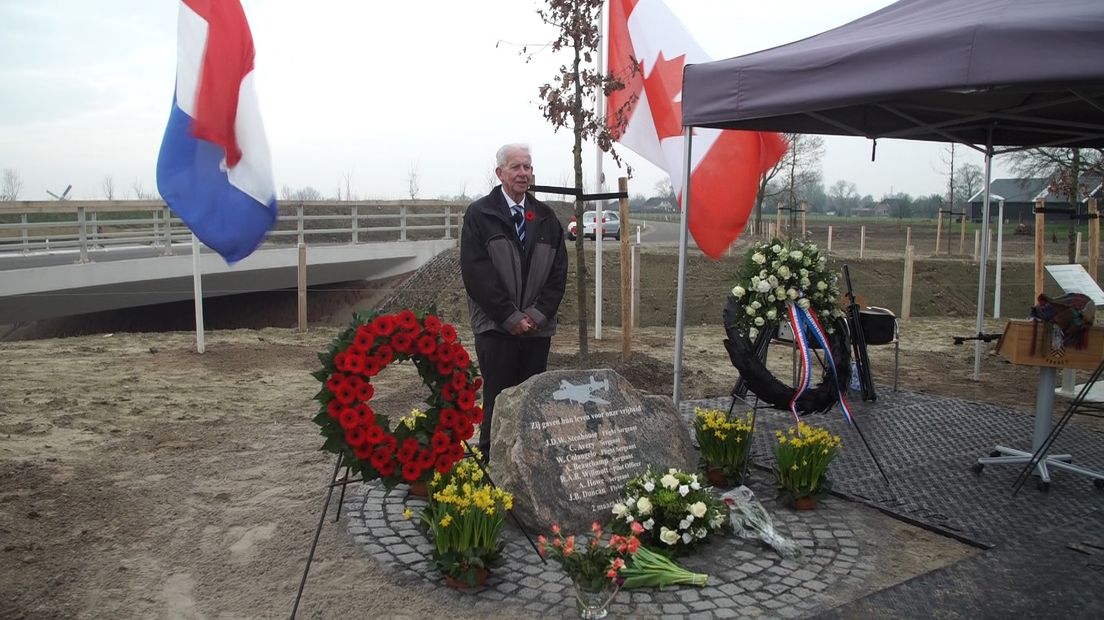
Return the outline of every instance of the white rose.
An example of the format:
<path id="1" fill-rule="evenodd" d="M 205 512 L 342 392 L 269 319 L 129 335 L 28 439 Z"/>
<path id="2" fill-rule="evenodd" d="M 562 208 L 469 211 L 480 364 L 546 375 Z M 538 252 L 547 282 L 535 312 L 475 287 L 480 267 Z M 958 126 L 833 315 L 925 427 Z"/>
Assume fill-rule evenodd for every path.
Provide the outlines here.
<path id="1" fill-rule="evenodd" d="M 684 544 L 688 544 L 692 542 L 693 538 L 690 533 L 683 533 L 682 536 L 682 541 Z"/>
<path id="2" fill-rule="evenodd" d="M 776 297 L 772 294 L 767 295 L 767 302 L 772 303 L 776 301 Z"/>
<path id="3" fill-rule="evenodd" d="M 745 312 L 750 316 L 754 316 L 756 313 L 756 308 L 750 305 L 749 305 L 745 307 Z"/>
<path id="4" fill-rule="evenodd" d="M 761 270 L 758 276 L 761 280 L 767 278 L 767 272 L 764 268 L 763 270 Z"/>
<path id="5" fill-rule="evenodd" d="M 737 286 L 732 289 L 732 293 L 735 297 L 739 298 L 743 297 L 746 291 L 742 286 Z"/>
<path id="6" fill-rule="evenodd" d="M 805 309 L 809 308 L 810 304 L 810 302 L 807 298 L 803 298 L 799 300 L 798 299 L 797 303 L 800 308 Z"/>
<path id="7" fill-rule="evenodd" d="M 790 252 L 790 257 L 796 260 L 800 260 L 804 257 L 802 252 L 798 250 L 795 250 Z"/>
<path id="8" fill-rule="evenodd" d="M 678 541 L 679 537 L 677 532 L 669 529 L 664 526 L 661 528 L 660 539 L 663 542 L 668 545 L 675 545 Z"/>
<path id="9" fill-rule="evenodd" d="M 786 291 L 784 287 L 779 286 L 773 291 L 777 299 L 784 299 L 786 296 Z"/>
<path id="10" fill-rule="evenodd" d="M 748 335 L 750 339 L 755 339 L 759 333 L 757 329 L 753 327 L 749 328 Z"/>
<path id="11" fill-rule="evenodd" d="M 668 489 L 676 489 L 679 485 L 677 478 L 669 473 L 661 478 L 660 482 L 662 486 Z"/>
<path id="12" fill-rule="evenodd" d="M 701 486 L 698 480 L 696 475 L 693 475 L 690 487 L 693 490 L 700 490 Z"/>
<path id="13" fill-rule="evenodd" d="M 705 538 L 707 534 L 707 533 L 706 529 L 702 528 L 698 528 L 700 529 L 695 530 L 695 537 L 701 539 Z"/>
<path id="14" fill-rule="evenodd" d="M 811 274 L 810 273 L 808 269 L 803 268 L 799 270 L 799 273 L 801 277 L 807 277 Z"/>
<path id="15" fill-rule="evenodd" d="M 797 289 L 791 288 L 786 291 L 786 295 L 789 299 L 794 300 L 798 299 L 798 294 L 796 290 Z"/>
<path id="16" fill-rule="evenodd" d="M 767 311 L 766 318 L 769 320 L 775 320 L 777 316 L 777 312 L 775 309 L 771 309 Z"/>
<path id="17" fill-rule="evenodd" d="M 827 283 L 823 281 L 818 281 L 816 285 L 817 290 L 821 291 L 825 291 L 828 287 Z"/>
<path id="18" fill-rule="evenodd" d="M 762 306 L 761 302 L 758 301 L 758 300 L 751 302 L 751 306 L 757 310 L 761 308 Z"/>
<path id="19" fill-rule="evenodd" d="M 756 327 L 762 327 L 765 323 L 764 319 L 761 317 L 757 317 L 754 319 L 754 323 Z"/>
<path id="20" fill-rule="evenodd" d="M 655 485 L 653 481 L 649 480 L 644 483 L 643 487 L 647 492 L 651 492 L 655 489 Z"/>
<path id="21" fill-rule="evenodd" d="M 627 507 L 621 503 L 615 503 L 612 508 L 613 514 L 618 517 L 623 517 L 627 511 Z"/>
<path id="22" fill-rule="evenodd" d="M 781 245 L 777 244 L 776 244 L 771 247 L 771 249 L 774 253 L 778 254 L 782 253 L 783 249 Z"/>
<path id="23" fill-rule="evenodd" d="M 779 281 L 777 277 L 773 275 L 772 275 L 768 277 L 768 283 L 769 281 L 771 287 L 775 287 L 779 286 Z"/>
<path id="24" fill-rule="evenodd" d="M 690 490 L 688 486 L 686 485 L 681 485 L 678 487 L 678 491 L 680 495 L 680 496 L 684 497 L 689 494 Z"/>
<path id="25" fill-rule="evenodd" d="M 780 278 L 789 278 L 791 274 L 790 270 L 787 266 L 783 265 L 778 268 L 778 274 Z"/>
<path id="26" fill-rule="evenodd" d="M 691 522 L 686 519 L 684 519 L 678 523 L 678 528 L 682 530 L 688 530 Z"/>
<path id="27" fill-rule="evenodd" d="M 647 530 L 651 530 L 654 526 L 654 519 L 650 518 L 647 521 L 643 522 L 643 527 Z"/>
<path id="28" fill-rule="evenodd" d="M 814 253 L 818 251 L 818 247 L 814 244 L 810 244 L 806 246 L 806 248 L 809 253 Z"/>
<path id="29" fill-rule="evenodd" d="M 652 511 L 653 507 L 651 501 L 646 497 L 641 497 L 637 502 L 636 506 L 641 516 L 645 516 L 649 515 Z"/>
<path id="30" fill-rule="evenodd" d="M 760 280 L 758 283 L 756 288 L 758 293 L 766 293 L 771 290 L 772 286 L 767 280 Z"/>
<path id="31" fill-rule="evenodd" d="M 694 516 L 699 518 L 704 517 L 707 511 L 707 507 L 705 503 L 700 500 L 689 507 L 689 512 Z"/>
<path id="32" fill-rule="evenodd" d="M 800 284 L 803 288 L 807 288 L 810 286 L 811 282 L 808 277 L 802 277 L 800 280 Z"/>
<path id="33" fill-rule="evenodd" d="M 766 262 L 766 257 L 762 254 L 757 252 L 753 254 L 752 258 L 753 262 L 761 265 Z"/>

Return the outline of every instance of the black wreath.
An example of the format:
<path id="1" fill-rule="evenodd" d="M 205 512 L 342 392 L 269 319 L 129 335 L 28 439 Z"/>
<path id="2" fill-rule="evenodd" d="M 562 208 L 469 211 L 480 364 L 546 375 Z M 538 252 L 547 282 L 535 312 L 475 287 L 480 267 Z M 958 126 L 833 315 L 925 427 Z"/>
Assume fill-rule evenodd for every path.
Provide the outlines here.
<path id="1" fill-rule="evenodd" d="M 779 380 L 771 373 L 755 353 L 754 345 L 747 335 L 739 332 L 732 326 L 734 313 L 743 311 L 743 306 L 734 296 L 729 295 L 723 313 L 723 318 L 727 336 L 724 343 L 732 364 L 739 372 L 746 385 L 759 399 L 778 409 L 789 410 L 795 389 Z M 829 411 L 838 399 L 838 389 L 834 377 L 828 372 L 824 372 L 820 382 L 815 388 L 811 388 L 795 403 L 799 414 Z M 827 335 L 836 367 L 835 377 L 839 378 L 840 388 L 846 389 L 850 376 L 850 350 L 846 322 L 840 318 L 835 320 L 833 332 Z"/>

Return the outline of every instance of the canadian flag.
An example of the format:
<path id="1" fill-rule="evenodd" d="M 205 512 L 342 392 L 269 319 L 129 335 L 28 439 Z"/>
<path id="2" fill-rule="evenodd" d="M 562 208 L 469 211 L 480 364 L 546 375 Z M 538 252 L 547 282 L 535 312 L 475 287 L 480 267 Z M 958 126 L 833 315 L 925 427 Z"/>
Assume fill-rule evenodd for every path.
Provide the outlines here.
<path id="1" fill-rule="evenodd" d="M 681 99 L 684 65 L 711 61 L 662 0 L 610 0 L 608 60 L 610 73 L 625 84 L 625 88 L 611 93 L 607 98 L 608 125 L 615 133 L 615 140 L 667 172 L 681 203 L 684 187 L 684 138 L 682 132 Z M 689 229 L 700 249 L 713 259 L 718 259 L 741 234 L 753 207 L 761 174 L 779 161 L 787 146 L 778 133 L 696 129 L 692 141 L 691 164 L 691 203 L 689 211 Z"/>

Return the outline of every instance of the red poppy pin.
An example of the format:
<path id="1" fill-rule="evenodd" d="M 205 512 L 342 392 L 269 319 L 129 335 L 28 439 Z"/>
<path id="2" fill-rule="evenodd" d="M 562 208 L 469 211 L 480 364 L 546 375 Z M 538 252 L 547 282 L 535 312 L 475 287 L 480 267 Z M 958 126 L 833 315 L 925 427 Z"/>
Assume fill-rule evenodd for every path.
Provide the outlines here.
<path id="1" fill-rule="evenodd" d="M 525 220 L 528 222 L 535 220 L 535 212 L 531 210 L 527 210 L 525 213 Z"/>

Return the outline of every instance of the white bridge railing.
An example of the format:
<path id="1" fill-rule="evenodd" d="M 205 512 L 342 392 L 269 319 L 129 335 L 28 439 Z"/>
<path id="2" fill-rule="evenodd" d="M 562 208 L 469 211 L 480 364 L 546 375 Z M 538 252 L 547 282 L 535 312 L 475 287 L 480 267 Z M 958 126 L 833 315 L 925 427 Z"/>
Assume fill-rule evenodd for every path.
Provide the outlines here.
<path id="1" fill-rule="evenodd" d="M 191 236 L 186 226 L 159 200 L 129 201 L 73 201 L 26 201 L 0 202 L 0 255 L 26 255 L 59 252 L 79 253 L 79 262 L 87 262 L 93 253 L 115 247 L 157 247 L 166 255 L 172 255 L 173 245 L 191 244 Z M 466 203 L 431 200 L 397 201 L 280 201 L 278 223 L 265 242 L 274 245 L 324 245 L 459 238 L 459 228 Z"/>

